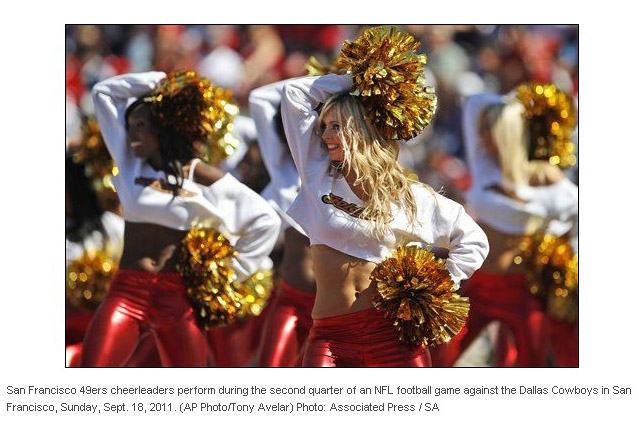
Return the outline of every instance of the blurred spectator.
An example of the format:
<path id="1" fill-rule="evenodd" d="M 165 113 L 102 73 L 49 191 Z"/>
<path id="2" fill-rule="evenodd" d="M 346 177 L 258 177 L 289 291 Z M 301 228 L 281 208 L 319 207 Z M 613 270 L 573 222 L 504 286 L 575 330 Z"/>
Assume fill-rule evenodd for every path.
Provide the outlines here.
<path id="1" fill-rule="evenodd" d="M 247 94 L 253 88 L 271 82 L 304 74 L 306 61 L 313 55 L 326 64 L 337 58 L 344 39 L 353 39 L 369 26 L 359 25 L 67 25 L 65 31 L 67 145 L 72 144 L 78 131 L 78 116 L 92 114 L 92 104 L 88 93 L 93 84 L 112 75 L 156 69 L 166 71 L 189 68 L 196 69 L 215 84 L 233 90 L 242 108 L 246 111 Z M 423 179 L 451 193 L 461 190 L 465 183 L 461 166 L 454 159 L 464 158 L 460 129 L 460 110 L 464 97 L 479 92 L 507 93 L 523 81 L 534 79 L 555 83 L 563 90 L 578 94 L 578 34 L 576 26 L 522 25 L 463 25 L 443 26 L 409 25 L 401 28 L 412 33 L 422 43 L 420 51 L 428 54 L 426 78 L 430 85 L 435 85 L 439 100 L 438 110 L 433 122 L 424 133 L 404 146 L 399 160 Z M 251 151 L 252 144 L 249 140 L 231 160 L 234 169 L 259 186 L 263 180 L 261 172 L 249 170 L 258 160 Z M 568 173 L 572 179 L 577 180 L 577 167 Z"/>

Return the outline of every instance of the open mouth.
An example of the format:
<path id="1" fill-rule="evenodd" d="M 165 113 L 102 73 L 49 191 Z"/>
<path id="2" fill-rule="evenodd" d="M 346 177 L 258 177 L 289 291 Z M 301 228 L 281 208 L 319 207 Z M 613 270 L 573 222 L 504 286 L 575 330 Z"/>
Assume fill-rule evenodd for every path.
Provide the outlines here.
<path id="1" fill-rule="evenodd" d="M 338 149 L 339 149 L 339 145 L 331 144 L 327 144 L 327 147 L 330 153 L 330 151 L 334 151 Z"/>
<path id="2" fill-rule="evenodd" d="M 130 142 L 130 145 L 131 149 L 137 149 L 142 146 L 142 142 L 138 141 L 134 142 Z"/>

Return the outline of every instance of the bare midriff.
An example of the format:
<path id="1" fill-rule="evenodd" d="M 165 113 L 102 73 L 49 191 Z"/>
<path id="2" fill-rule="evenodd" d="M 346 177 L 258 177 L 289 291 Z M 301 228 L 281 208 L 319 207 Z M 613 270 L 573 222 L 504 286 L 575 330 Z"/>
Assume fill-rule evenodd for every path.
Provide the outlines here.
<path id="1" fill-rule="evenodd" d="M 364 310 L 373 307 L 372 296 L 376 288 L 370 284 L 370 275 L 377 264 L 351 256 L 324 245 L 312 245 L 311 250 L 311 255 L 317 290 L 315 304 L 311 316 L 316 319 L 336 316 Z"/>
<path id="2" fill-rule="evenodd" d="M 153 273 L 166 272 L 177 272 L 177 266 L 181 241 L 188 231 L 176 230 L 155 224 L 131 222 L 125 222 L 124 245 L 123 253 L 119 268 Z"/>
<path id="3" fill-rule="evenodd" d="M 488 256 L 481 267 L 481 271 L 490 273 L 501 274 L 507 274 L 523 272 L 523 264 L 515 264 L 515 257 L 519 256 L 521 252 L 520 245 L 524 236 L 508 234 L 501 232 L 493 228 L 482 222 L 478 222 L 484 231 L 490 242 L 490 250 Z"/>
<path id="4" fill-rule="evenodd" d="M 315 293 L 315 280 L 312 266 L 311 251 L 308 238 L 297 231 L 293 228 L 288 228 L 285 232 L 284 252 L 280 269 L 280 274 L 283 280 L 290 286 L 302 292 L 311 293 Z"/>

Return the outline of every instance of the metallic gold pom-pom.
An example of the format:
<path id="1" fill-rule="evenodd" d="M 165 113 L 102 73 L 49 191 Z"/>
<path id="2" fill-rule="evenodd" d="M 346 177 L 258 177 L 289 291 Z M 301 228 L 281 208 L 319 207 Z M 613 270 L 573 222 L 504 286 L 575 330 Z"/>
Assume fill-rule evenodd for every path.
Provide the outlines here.
<path id="1" fill-rule="evenodd" d="M 541 160 L 548 160 L 551 164 L 566 168 L 576 165 L 575 147 L 572 138 L 576 122 L 576 116 L 572 98 L 552 84 L 524 83 L 517 88 L 518 99 L 525 107 L 525 116 L 528 120 L 531 143 L 530 152 L 530 158 Z"/>
<path id="2" fill-rule="evenodd" d="M 79 148 L 72 156 L 73 161 L 77 164 L 84 164 L 86 177 L 90 180 L 92 187 L 98 198 L 102 201 L 104 206 L 110 209 L 114 208 L 119 202 L 115 188 L 112 182 L 112 178 L 118 174 L 118 169 L 108 151 L 104 142 L 99 125 L 94 118 L 90 117 L 83 120 L 82 129 L 82 135 Z"/>
<path id="3" fill-rule="evenodd" d="M 335 61 L 331 65 L 326 65 L 322 63 L 312 55 L 305 66 L 308 75 L 313 76 L 320 76 L 330 74 L 342 74 L 347 73 L 345 69 L 339 67 Z"/>
<path id="4" fill-rule="evenodd" d="M 117 262 L 106 252 L 102 250 L 86 250 L 80 258 L 74 260 L 67 266 L 66 273 L 66 298 L 73 307 L 94 310 L 102 301 L 106 295 L 111 281 L 117 269 Z"/>
<path id="5" fill-rule="evenodd" d="M 545 305 L 546 310 L 549 316 L 557 320 L 573 323 L 578 320 L 578 256 L 573 250 L 567 237 L 558 237 L 551 235 L 536 235 L 524 239 L 521 246 L 529 289 L 532 294 L 540 298 Z"/>
<path id="6" fill-rule="evenodd" d="M 371 282 L 376 285 L 377 291 L 373 296 L 374 307 L 384 312 L 387 317 L 393 320 L 401 341 L 411 345 L 419 345 L 423 343 L 429 345 L 446 343 L 461 330 L 468 315 L 469 309 L 468 298 L 461 297 L 454 292 L 454 285 L 443 259 L 437 259 L 432 251 L 415 246 L 399 247 L 390 257 L 378 264 L 371 274 Z"/>
<path id="7" fill-rule="evenodd" d="M 239 107 L 232 98 L 232 91 L 213 86 L 207 79 L 198 77 L 195 71 L 175 71 L 168 74 L 166 78 L 161 80 L 151 95 L 145 99 L 151 106 L 151 111 L 155 118 L 164 126 L 171 129 L 184 138 L 189 143 L 204 143 L 204 148 L 201 153 L 204 160 L 212 164 L 222 161 L 232 154 L 238 146 L 238 140 L 232 136 L 233 120 L 239 112 Z"/>
<path id="8" fill-rule="evenodd" d="M 242 298 L 233 285 L 234 272 L 230 265 L 230 261 L 236 253 L 228 240 L 220 233 L 212 229 L 194 227 L 183 239 L 180 251 L 180 260 L 178 269 L 187 288 L 187 295 L 193 308 L 196 319 L 201 326 L 206 329 L 216 326 L 225 325 L 233 321 L 242 307 Z"/>
<path id="9" fill-rule="evenodd" d="M 424 68 L 427 61 L 427 56 L 416 52 L 420 44 L 412 35 L 398 31 L 393 27 L 374 27 L 367 29 L 356 41 L 344 43 L 339 57 L 336 62 L 337 66 L 346 70 L 353 76 L 354 88 L 352 94 L 360 96 L 362 102 L 369 112 L 373 123 L 387 140 L 407 140 L 415 137 L 429 124 L 436 110 L 437 98 L 432 87 L 426 86 L 424 78 Z"/>
<path id="10" fill-rule="evenodd" d="M 245 281 L 234 283 L 234 287 L 241 297 L 241 308 L 238 314 L 239 318 L 250 316 L 257 316 L 261 314 L 272 293 L 273 287 L 273 274 L 272 270 L 265 270 L 256 272 Z"/>

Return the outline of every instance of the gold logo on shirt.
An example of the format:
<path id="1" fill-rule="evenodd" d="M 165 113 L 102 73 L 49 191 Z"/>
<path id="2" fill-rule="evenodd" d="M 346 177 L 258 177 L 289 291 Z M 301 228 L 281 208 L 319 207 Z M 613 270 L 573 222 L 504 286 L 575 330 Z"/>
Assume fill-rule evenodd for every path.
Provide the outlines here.
<path id="1" fill-rule="evenodd" d="M 169 183 L 163 179 L 155 179 L 144 177 L 137 177 L 135 180 L 135 184 L 149 187 L 155 190 L 160 192 L 174 194 L 177 188 L 177 195 L 184 197 L 192 197 L 197 196 L 197 193 L 192 192 L 181 188 L 179 188 L 175 185 Z"/>
<path id="2" fill-rule="evenodd" d="M 352 203 L 347 202 L 341 197 L 334 194 L 330 193 L 322 196 L 321 200 L 326 204 L 332 205 L 336 208 L 345 212 L 351 216 L 357 218 L 362 218 L 362 214 L 364 210 L 364 208 Z"/>

